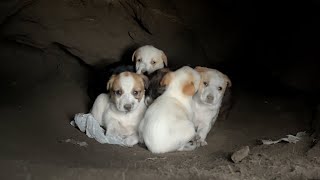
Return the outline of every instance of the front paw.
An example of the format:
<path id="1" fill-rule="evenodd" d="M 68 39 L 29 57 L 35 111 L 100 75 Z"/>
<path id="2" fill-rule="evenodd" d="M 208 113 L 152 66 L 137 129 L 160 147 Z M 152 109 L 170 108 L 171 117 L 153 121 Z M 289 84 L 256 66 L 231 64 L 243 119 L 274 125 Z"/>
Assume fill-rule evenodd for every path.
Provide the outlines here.
<path id="1" fill-rule="evenodd" d="M 132 147 L 139 142 L 138 137 L 136 136 L 127 136 L 129 137 L 125 138 L 125 143 L 128 147 Z"/>
<path id="2" fill-rule="evenodd" d="M 200 146 L 205 146 L 209 144 L 204 140 L 202 141 L 200 141 Z"/>
<path id="3" fill-rule="evenodd" d="M 196 135 L 195 138 L 195 142 L 196 140 L 197 147 L 204 146 L 206 146 L 208 144 L 203 138 L 202 139 L 200 135 Z"/>

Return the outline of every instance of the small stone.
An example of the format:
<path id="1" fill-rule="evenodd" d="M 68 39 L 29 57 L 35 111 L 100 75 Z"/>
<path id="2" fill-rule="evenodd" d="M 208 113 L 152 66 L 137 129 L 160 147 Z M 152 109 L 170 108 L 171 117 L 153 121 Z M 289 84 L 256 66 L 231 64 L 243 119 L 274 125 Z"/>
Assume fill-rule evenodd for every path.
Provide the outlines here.
<path id="1" fill-rule="evenodd" d="M 237 163 L 241 161 L 246 157 L 248 156 L 250 151 L 249 146 L 245 146 L 243 147 L 237 151 L 232 154 L 231 159 L 234 163 Z"/>

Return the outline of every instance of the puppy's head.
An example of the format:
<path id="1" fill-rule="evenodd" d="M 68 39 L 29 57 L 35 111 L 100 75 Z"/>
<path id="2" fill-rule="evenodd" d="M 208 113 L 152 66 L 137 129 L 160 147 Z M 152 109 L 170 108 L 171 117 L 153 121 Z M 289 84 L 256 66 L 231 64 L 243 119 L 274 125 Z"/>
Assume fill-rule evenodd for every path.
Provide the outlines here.
<path id="1" fill-rule="evenodd" d="M 107 90 L 109 90 L 111 97 L 112 102 L 115 104 L 117 109 L 122 112 L 128 112 L 133 111 L 137 108 L 140 103 L 145 103 L 141 100 L 144 98 L 145 94 L 145 90 L 148 86 L 148 79 L 146 76 L 126 71 L 121 73 L 117 75 L 113 75 L 110 79 L 107 84 Z"/>
<path id="2" fill-rule="evenodd" d="M 201 102 L 208 105 L 214 105 L 220 103 L 223 97 L 226 90 L 226 88 L 231 87 L 231 82 L 229 78 L 224 74 L 217 70 L 198 66 L 194 69 L 199 72 L 201 77 L 201 81 L 199 87 L 199 89 L 195 97 L 199 98 L 200 102 Z"/>
<path id="3" fill-rule="evenodd" d="M 147 73 L 149 74 L 155 71 L 156 70 L 163 68 L 163 67 L 168 65 L 167 58 L 164 52 L 150 45 L 146 45 L 139 48 L 133 53 L 132 57 L 132 61 L 135 62 L 136 68 L 136 72 L 139 74 Z"/>
<path id="4" fill-rule="evenodd" d="M 192 97 L 198 90 L 199 85 L 200 81 L 200 76 L 198 72 L 191 68 L 187 66 L 185 66 L 173 72 L 169 72 L 165 75 L 160 83 L 160 85 L 166 87 L 167 91 L 173 92 L 178 94 L 176 95 L 180 95 Z"/>

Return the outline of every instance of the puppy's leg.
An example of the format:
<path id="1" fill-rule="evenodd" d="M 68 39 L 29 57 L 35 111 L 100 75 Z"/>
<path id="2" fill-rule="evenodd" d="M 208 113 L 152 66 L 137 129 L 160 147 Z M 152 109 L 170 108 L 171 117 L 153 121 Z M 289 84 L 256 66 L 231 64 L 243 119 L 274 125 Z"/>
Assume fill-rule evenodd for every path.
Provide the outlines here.
<path id="1" fill-rule="evenodd" d="M 126 137 L 124 140 L 126 145 L 129 147 L 131 147 L 138 143 L 139 141 L 138 135 L 135 133 L 131 135 Z"/>
<path id="2" fill-rule="evenodd" d="M 217 116 L 215 116 L 212 120 L 212 122 L 211 123 L 205 122 L 201 122 L 198 127 L 197 132 L 197 141 L 200 146 L 204 146 L 208 144 L 206 141 L 207 134 L 208 134 L 211 129 L 212 126 L 215 122 L 217 118 Z"/>

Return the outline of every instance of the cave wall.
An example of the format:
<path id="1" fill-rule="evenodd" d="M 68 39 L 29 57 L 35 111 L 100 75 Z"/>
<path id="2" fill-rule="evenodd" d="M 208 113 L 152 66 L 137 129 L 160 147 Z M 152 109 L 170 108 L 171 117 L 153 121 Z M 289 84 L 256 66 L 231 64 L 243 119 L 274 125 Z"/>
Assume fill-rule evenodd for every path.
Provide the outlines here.
<path id="1" fill-rule="evenodd" d="M 320 18 L 319 3 L 313 0 L 301 2 L 281 2 L 229 1 L 213 1 L 205 0 L 199 1 L 165 0 L 36 0 L 6 0 L 0 2 L 0 24 L 1 38 L 24 44 L 43 51 L 50 49 L 54 45 L 70 53 L 79 60 L 90 66 L 101 67 L 120 60 L 124 57 L 124 53 L 132 50 L 141 45 L 152 44 L 165 51 L 168 56 L 170 65 L 203 65 L 217 68 L 228 74 L 232 80 L 242 84 L 246 83 L 252 86 L 260 84 L 265 88 L 278 89 L 279 84 L 306 94 L 313 104 L 317 104 L 319 100 L 320 81 L 319 44 L 320 39 L 318 23 Z"/>

